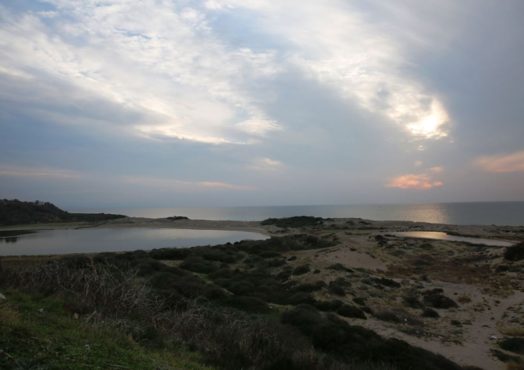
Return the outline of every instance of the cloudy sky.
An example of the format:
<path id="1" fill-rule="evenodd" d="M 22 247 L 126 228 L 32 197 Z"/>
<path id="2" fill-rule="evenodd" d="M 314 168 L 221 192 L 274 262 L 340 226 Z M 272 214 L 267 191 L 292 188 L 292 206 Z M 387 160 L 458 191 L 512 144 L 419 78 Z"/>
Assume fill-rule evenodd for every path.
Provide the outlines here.
<path id="1" fill-rule="evenodd" d="M 520 0 L 321 0 L 201 0 L 3 0 L 0 5 L 0 198 L 45 199 L 66 207 L 216 206 L 524 200 L 524 2 Z"/>

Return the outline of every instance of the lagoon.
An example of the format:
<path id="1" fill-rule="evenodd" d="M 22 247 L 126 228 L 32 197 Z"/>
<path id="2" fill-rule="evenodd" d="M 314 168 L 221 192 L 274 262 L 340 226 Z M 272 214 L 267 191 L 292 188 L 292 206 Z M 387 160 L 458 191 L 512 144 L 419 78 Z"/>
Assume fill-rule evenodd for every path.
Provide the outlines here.
<path id="1" fill-rule="evenodd" d="M 262 240 L 268 237 L 260 233 L 237 231 L 180 229 L 166 228 L 102 228 L 44 230 L 28 234 L 11 235 L 0 237 L 0 256 L 31 255 L 42 255 L 83 253 L 116 252 L 138 250 L 147 250 L 170 247 L 181 248 L 202 245 L 212 245 L 236 242 L 242 240 Z"/>
<path id="2" fill-rule="evenodd" d="M 450 241 L 462 242 L 474 244 L 479 245 L 483 245 L 495 247 L 507 247 L 512 245 L 516 243 L 510 241 L 480 238 L 468 237 L 453 235 L 448 234 L 444 232 L 428 231 L 409 231 L 405 232 L 394 232 L 390 234 L 400 237 L 415 238 Z"/>

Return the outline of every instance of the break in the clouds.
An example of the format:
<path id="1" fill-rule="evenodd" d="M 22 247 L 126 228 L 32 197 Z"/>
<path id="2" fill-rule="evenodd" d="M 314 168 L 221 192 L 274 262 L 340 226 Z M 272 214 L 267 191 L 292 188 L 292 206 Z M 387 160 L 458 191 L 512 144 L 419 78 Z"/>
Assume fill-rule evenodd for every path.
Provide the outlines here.
<path id="1" fill-rule="evenodd" d="M 509 181 L 522 180 L 522 107 L 524 76 L 522 5 L 519 0 L 508 0 L 504 6 L 493 0 L 455 2 L 451 0 L 348 1 L 182 0 L 87 0 L 6 0 L 0 7 L 0 196 L 41 197 L 39 193 L 59 200 L 69 194 L 69 200 L 86 193 L 83 182 L 119 203 L 134 201 L 149 191 L 148 199 L 163 205 L 168 194 L 175 200 L 182 191 L 185 204 L 245 204 L 395 202 L 399 194 L 419 194 L 416 201 L 470 200 L 471 188 L 490 181 L 490 198 L 496 193 L 514 198 L 524 197 L 518 186 L 491 187 L 494 174 L 514 172 Z"/>

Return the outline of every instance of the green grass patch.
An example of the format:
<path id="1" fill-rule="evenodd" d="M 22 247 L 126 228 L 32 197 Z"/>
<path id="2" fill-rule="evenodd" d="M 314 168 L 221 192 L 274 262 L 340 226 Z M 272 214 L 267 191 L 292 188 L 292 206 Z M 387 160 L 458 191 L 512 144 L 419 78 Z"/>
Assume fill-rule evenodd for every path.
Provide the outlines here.
<path id="1" fill-rule="evenodd" d="M 198 355 L 181 348 L 160 349 L 156 350 L 142 347 L 127 336 L 112 328 L 88 324 L 82 320 L 76 320 L 63 307 L 63 302 L 55 298 L 43 298 L 22 294 L 16 291 L 7 291 L 8 301 L 0 305 L 0 369 L 26 369 L 30 368 L 55 369 L 210 369 L 201 363 Z"/>

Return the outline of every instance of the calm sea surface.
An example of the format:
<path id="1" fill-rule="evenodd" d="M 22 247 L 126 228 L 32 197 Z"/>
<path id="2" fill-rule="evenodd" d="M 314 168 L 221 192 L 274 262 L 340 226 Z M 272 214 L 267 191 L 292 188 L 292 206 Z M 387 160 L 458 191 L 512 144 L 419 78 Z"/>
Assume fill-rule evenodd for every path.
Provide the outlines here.
<path id="1" fill-rule="evenodd" d="M 129 251 L 141 249 L 145 250 L 168 247 L 188 247 L 202 245 L 220 244 L 248 239 L 253 240 L 261 240 L 268 237 L 258 233 L 234 231 L 174 229 L 160 228 L 90 228 L 88 229 L 60 229 L 39 231 L 35 233 L 8 237 L 0 237 L 0 255 L 6 256 L 11 255 L 38 255 L 84 253 Z"/>
<path id="2" fill-rule="evenodd" d="M 477 203 L 445 203 L 423 204 L 383 205 L 358 205 L 336 206 L 332 205 L 320 206 L 285 206 L 263 207 L 234 207 L 212 208 L 152 208 L 130 209 L 112 209 L 103 211 L 121 213 L 131 216 L 137 216 L 158 218 L 177 215 L 184 216 L 194 219 L 223 220 L 261 220 L 272 217 L 286 217 L 302 215 L 322 217 L 356 217 L 374 220 L 399 220 L 454 224 L 485 224 L 508 225 L 524 225 L 524 202 L 481 202 Z"/>

